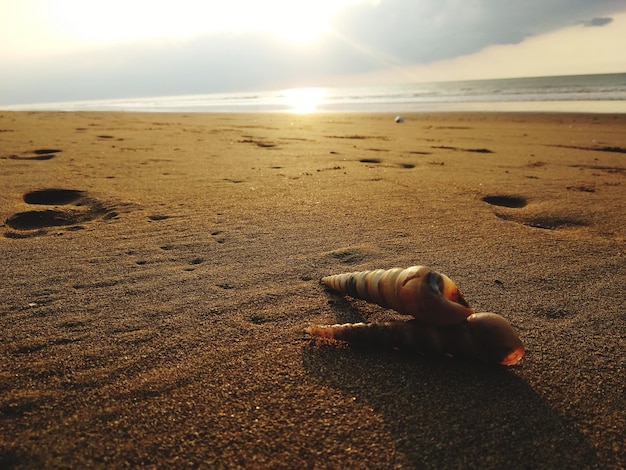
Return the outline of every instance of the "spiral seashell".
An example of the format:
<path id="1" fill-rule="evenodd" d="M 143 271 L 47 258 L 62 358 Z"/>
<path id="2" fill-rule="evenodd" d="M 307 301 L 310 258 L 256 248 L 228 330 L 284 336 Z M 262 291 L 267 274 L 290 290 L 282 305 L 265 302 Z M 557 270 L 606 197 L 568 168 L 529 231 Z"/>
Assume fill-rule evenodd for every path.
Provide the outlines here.
<path id="1" fill-rule="evenodd" d="M 485 362 L 506 365 L 516 364 L 525 354 L 524 345 L 510 323 L 498 314 L 485 312 L 476 313 L 470 308 L 461 291 L 448 277 L 425 266 L 413 266 L 405 269 L 399 268 L 347 273 L 324 277 L 321 282 L 333 290 L 392 309 L 404 314 L 412 315 L 416 319 L 405 322 L 400 321 L 376 324 L 315 325 L 304 330 L 314 336 L 359 344 L 383 346 L 412 351 L 418 351 L 454 357 L 481 360 Z"/>
<path id="2" fill-rule="evenodd" d="M 473 314 L 474 310 L 470 307 L 459 288 L 448 277 L 425 266 L 412 266 L 405 269 L 397 268 L 347 273 L 329 276 L 322 278 L 321 282 L 330 288 L 334 290 L 352 297 L 372 302 L 386 308 L 391 308 L 402 314 L 410 315 L 427 324 L 443 326 L 458 323 Z"/>
<path id="3" fill-rule="evenodd" d="M 465 359 L 477 359 L 487 363 L 494 363 L 508 366 L 515 364 L 522 358 L 525 352 L 523 344 L 512 326 L 502 317 L 494 313 L 474 313 L 459 323 L 445 326 L 428 325 L 418 320 L 365 324 L 367 323 L 315 326 L 309 327 L 305 331 L 314 336 L 369 346 L 389 347 L 411 352 L 416 351 Z"/>

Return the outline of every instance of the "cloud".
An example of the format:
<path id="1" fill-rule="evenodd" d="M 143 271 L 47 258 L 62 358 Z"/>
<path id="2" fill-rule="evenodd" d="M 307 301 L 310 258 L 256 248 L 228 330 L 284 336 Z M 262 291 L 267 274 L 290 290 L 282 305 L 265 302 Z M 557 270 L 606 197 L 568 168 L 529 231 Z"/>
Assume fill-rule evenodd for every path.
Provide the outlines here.
<path id="1" fill-rule="evenodd" d="M 590 20 L 583 23 L 584 26 L 589 27 L 599 27 L 604 26 L 612 22 L 614 18 L 608 17 L 595 17 Z"/>
<path id="2" fill-rule="evenodd" d="M 348 77 L 344 84 L 381 84 L 408 81 L 431 81 L 464 80 L 559 75 L 569 75 L 603 73 L 625 73 L 626 51 L 621 44 L 626 44 L 626 11 L 615 15 L 611 24 L 601 28 L 587 28 L 582 23 L 545 34 L 533 36 L 516 45 L 506 44 L 490 46 L 472 54 L 427 64 L 420 64 L 370 73 L 356 77 Z"/>
<path id="3" fill-rule="evenodd" d="M 473 53 L 490 46 L 504 44 L 517 44 L 527 38 L 579 23 L 584 18 L 625 9 L 624 0 L 549 0 L 529 0 L 515 2 L 498 0 L 446 0 L 428 1 L 402 0 L 383 0 L 376 4 L 359 4 L 345 11 L 333 21 L 333 26 L 340 35 L 348 37 L 354 42 L 400 61 L 424 63 L 447 59 Z"/>

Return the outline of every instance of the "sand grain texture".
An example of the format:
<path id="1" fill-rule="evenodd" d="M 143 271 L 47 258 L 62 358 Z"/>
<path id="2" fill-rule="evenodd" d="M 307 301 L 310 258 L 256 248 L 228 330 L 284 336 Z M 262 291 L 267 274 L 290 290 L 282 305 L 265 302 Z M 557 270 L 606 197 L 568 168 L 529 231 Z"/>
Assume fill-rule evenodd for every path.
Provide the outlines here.
<path id="1" fill-rule="evenodd" d="M 599 115 L 463 114 L 410 115 L 399 125 L 389 115 L 26 113 L 0 112 L 0 250 L 3 280 L 0 284 L 0 468 L 122 468 L 128 466 L 250 468 L 622 468 L 626 467 L 624 286 L 626 282 L 626 116 Z M 528 350 L 521 363 L 508 369 L 440 358 L 402 356 L 393 352 L 359 350 L 311 341 L 302 331 L 312 323 L 386 320 L 394 313 L 324 291 L 317 281 L 327 273 L 426 264 L 452 277 L 474 308 L 501 313 L 516 327 Z"/>

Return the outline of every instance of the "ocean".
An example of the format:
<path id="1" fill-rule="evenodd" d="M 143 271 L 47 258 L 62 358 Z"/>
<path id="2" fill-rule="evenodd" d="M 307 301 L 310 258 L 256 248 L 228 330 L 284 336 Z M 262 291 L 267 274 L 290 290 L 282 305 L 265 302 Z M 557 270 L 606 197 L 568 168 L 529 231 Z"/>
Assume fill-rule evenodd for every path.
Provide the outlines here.
<path id="1" fill-rule="evenodd" d="M 34 104 L 5 107 L 4 109 L 23 110 L 101 111 L 147 112 L 289 112 L 298 113 L 321 112 L 385 112 L 396 113 L 446 111 L 513 111 L 560 112 L 626 113 L 626 73 L 501 79 L 352 87 L 301 88 L 255 92 L 220 93 L 173 96 L 145 97 L 105 100 Z"/>

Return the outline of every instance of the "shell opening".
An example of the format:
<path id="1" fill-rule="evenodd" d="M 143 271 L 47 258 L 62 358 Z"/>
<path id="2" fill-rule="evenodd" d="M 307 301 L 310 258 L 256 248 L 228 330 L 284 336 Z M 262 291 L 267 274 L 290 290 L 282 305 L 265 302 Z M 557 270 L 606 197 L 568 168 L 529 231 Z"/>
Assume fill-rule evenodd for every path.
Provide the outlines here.
<path id="1" fill-rule="evenodd" d="M 523 346 L 516 349 L 507 355 L 499 364 L 508 366 L 516 364 L 521 360 L 525 353 L 525 350 Z"/>
<path id="2" fill-rule="evenodd" d="M 478 351 L 485 361 L 492 362 L 507 366 L 515 364 L 524 356 L 525 349 L 523 344 L 516 332 L 508 321 L 501 316 L 490 312 L 482 312 L 471 315 L 468 320 L 471 330 L 474 343 Z"/>
<path id="3" fill-rule="evenodd" d="M 442 293 L 443 289 L 443 280 L 442 276 L 438 273 L 434 272 L 430 272 L 429 274 L 428 272 L 428 283 L 431 289 L 432 290 L 437 293 Z"/>
<path id="4" fill-rule="evenodd" d="M 428 273 L 428 284 L 433 291 L 441 295 L 451 302 L 455 303 L 467 308 L 470 308 L 469 304 L 464 297 L 461 291 L 451 279 L 435 271 Z"/>

